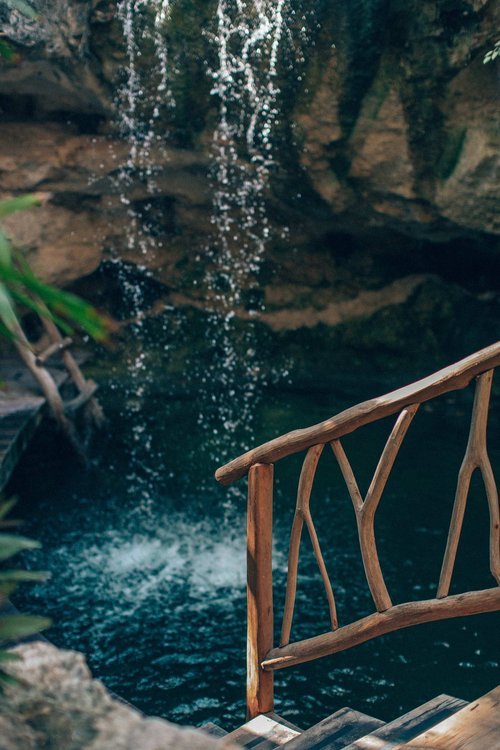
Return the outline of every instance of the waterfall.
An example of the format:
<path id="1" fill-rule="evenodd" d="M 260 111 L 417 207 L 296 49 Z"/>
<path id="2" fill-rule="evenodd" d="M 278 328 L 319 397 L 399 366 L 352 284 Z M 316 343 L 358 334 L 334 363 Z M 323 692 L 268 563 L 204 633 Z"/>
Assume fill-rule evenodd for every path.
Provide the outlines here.
<path id="1" fill-rule="evenodd" d="M 168 47 L 165 38 L 165 31 L 171 13 L 171 0 L 118 0 L 117 15 L 122 27 L 126 60 L 121 83 L 118 87 L 115 102 L 117 127 L 121 136 L 128 145 L 128 152 L 117 173 L 116 184 L 121 203 L 127 207 L 126 248 L 134 257 L 141 256 L 150 263 L 162 243 L 151 232 L 154 207 L 152 199 L 161 194 L 156 183 L 156 175 L 167 159 L 166 148 L 168 133 L 165 128 L 165 116 L 176 105 L 170 88 Z M 130 492 L 135 493 L 145 502 L 151 497 L 151 482 L 159 478 L 166 470 L 161 460 L 148 464 L 145 459 L 153 449 L 150 429 L 143 408 L 148 389 L 152 385 L 147 348 L 143 334 L 143 318 L 147 304 L 143 283 L 119 255 L 115 260 L 120 287 L 128 309 L 127 317 L 135 321 L 132 326 L 132 336 L 127 344 L 126 363 L 131 382 L 123 386 L 120 377 L 114 385 L 116 389 L 124 388 L 124 411 L 133 415 L 129 473 Z M 142 280 L 153 279 L 145 263 L 136 265 Z M 140 209 L 133 202 L 140 195 Z M 144 48 L 149 52 L 143 56 Z"/>
<path id="2" fill-rule="evenodd" d="M 213 354 L 203 381 L 211 399 L 217 403 L 217 422 L 209 438 L 217 449 L 217 456 L 227 456 L 228 434 L 238 431 L 248 443 L 253 437 L 253 417 L 260 387 L 265 385 L 259 364 L 258 349 L 253 329 L 249 324 L 238 338 L 235 316 L 239 314 L 250 320 L 263 308 L 263 300 L 259 299 L 258 273 L 270 235 L 270 227 L 266 209 L 265 194 L 274 164 L 274 136 L 279 115 L 277 71 L 278 52 L 283 34 L 285 0 L 218 0 L 215 31 L 211 38 L 217 54 L 217 66 L 210 71 L 213 81 L 212 95 L 218 100 L 218 119 L 212 142 L 213 223 L 216 234 L 207 250 L 209 265 L 206 282 L 212 296 L 209 302 L 211 311 L 210 332 Z M 222 390 L 215 399 L 210 385 L 214 380 Z M 226 435 L 221 445 L 218 436 L 221 425 Z M 200 422 L 205 418 L 201 411 Z"/>
<path id="3" fill-rule="evenodd" d="M 168 50 L 163 33 L 170 16 L 171 0 L 118 0 L 117 14 L 122 26 L 126 49 L 125 79 L 118 89 L 115 103 L 120 134 L 129 144 L 128 156 L 119 171 L 118 182 L 121 189 L 121 202 L 130 207 L 130 201 L 125 194 L 133 182 L 138 181 L 144 185 L 145 191 L 153 196 L 155 192 L 155 161 L 158 157 L 165 158 L 165 145 L 168 135 L 161 120 L 162 112 L 175 106 L 168 82 Z M 127 211 L 131 221 L 127 236 L 127 243 L 130 249 L 138 245 L 142 255 L 154 252 L 154 248 L 143 229 L 147 229 L 147 218 L 139 217 L 132 207 Z M 141 45 L 152 45 L 154 52 L 154 63 L 144 71 L 141 66 Z"/>
<path id="4" fill-rule="evenodd" d="M 209 342 L 207 357 L 203 362 L 197 353 L 191 355 L 189 366 L 192 390 L 197 393 L 198 423 L 203 434 L 200 443 L 215 463 L 228 456 L 232 450 L 228 434 L 233 435 L 239 447 L 248 447 L 253 438 L 253 420 L 260 390 L 264 385 L 254 324 L 263 302 L 258 275 L 272 231 L 266 208 L 266 191 L 275 165 L 276 135 L 279 118 L 279 55 L 285 31 L 286 0 L 218 0 L 212 28 L 205 33 L 210 46 L 207 72 L 211 80 L 211 94 L 218 110 L 211 146 L 212 232 L 199 256 L 205 264 L 206 322 L 205 340 Z M 126 205 L 129 219 L 126 240 L 127 250 L 135 256 L 154 257 L 158 245 L 148 232 L 147 201 L 142 201 L 139 213 L 129 195 L 139 192 L 155 197 L 155 177 L 159 159 L 165 159 L 165 145 L 169 135 L 164 126 L 175 105 L 170 85 L 170 63 L 166 35 L 174 0 L 118 0 L 117 9 L 125 40 L 127 64 L 116 101 L 120 133 L 129 145 L 128 155 L 119 171 L 118 180 L 121 202 Z M 147 353 L 138 345 L 128 364 L 134 383 L 134 408 L 139 409 L 148 376 Z M 117 258 L 123 289 L 140 330 L 141 316 L 146 306 L 140 288 Z M 135 429 L 138 444 L 147 431 L 139 420 Z"/>

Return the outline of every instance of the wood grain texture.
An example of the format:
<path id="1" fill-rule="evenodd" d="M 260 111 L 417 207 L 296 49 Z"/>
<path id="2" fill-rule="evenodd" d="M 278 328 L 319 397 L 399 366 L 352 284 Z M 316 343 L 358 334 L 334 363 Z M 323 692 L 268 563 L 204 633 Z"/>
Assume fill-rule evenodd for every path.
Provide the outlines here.
<path id="1" fill-rule="evenodd" d="M 421 380 L 379 397 L 358 404 L 319 424 L 303 429 L 292 431 L 251 450 L 217 470 L 215 476 L 221 484 L 228 485 L 245 475 L 253 463 L 272 463 L 288 455 L 307 449 L 316 444 L 330 442 L 352 432 L 361 426 L 398 412 L 405 407 L 412 404 L 421 403 L 444 393 L 463 388 L 476 376 L 499 365 L 500 361 L 500 341 Z"/>
<path id="2" fill-rule="evenodd" d="M 98 428 L 102 428 L 106 422 L 102 408 L 97 400 L 93 395 L 97 389 L 96 384 L 92 381 L 86 379 L 83 375 L 77 361 L 65 345 L 66 340 L 71 343 L 71 339 L 64 339 L 54 322 L 48 317 L 41 318 L 43 326 L 45 329 L 54 346 L 58 346 L 61 352 L 61 357 L 64 365 L 73 382 L 83 397 L 82 401 L 86 406 L 85 410 L 87 418 L 91 419 L 94 425 Z M 39 304 L 46 308 L 41 300 Z"/>
<path id="3" fill-rule="evenodd" d="M 446 719 L 467 705 L 466 701 L 442 694 L 421 705 L 409 712 L 389 722 L 367 735 L 361 737 L 347 746 L 344 750 L 393 750 L 398 744 L 408 741 Z"/>
<path id="4" fill-rule="evenodd" d="M 384 448 L 369 487 L 364 502 L 362 497 L 349 461 L 339 440 L 332 441 L 330 445 L 338 462 L 352 501 L 356 517 L 361 554 L 368 584 L 377 610 L 382 612 L 390 608 L 392 603 L 383 576 L 377 550 L 374 525 L 375 515 L 389 476 L 402 443 L 413 418 L 420 404 L 414 404 L 403 409 L 397 419 Z"/>
<path id="5" fill-rule="evenodd" d="M 493 374 L 493 369 L 478 377 L 476 387 L 469 434 L 465 455 L 459 473 L 449 532 L 436 597 L 441 598 L 448 595 L 458 547 L 473 472 L 478 468 L 483 478 L 488 503 L 490 520 L 490 570 L 497 583 L 500 583 L 500 521 L 497 489 L 487 450 L 487 427 L 489 404 Z"/>
<path id="6" fill-rule="evenodd" d="M 273 676 L 261 669 L 261 663 L 266 653 L 273 647 L 273 601 L 272 578 L 272 535 L 273 465 L 255 464 L 249 473 L 248 484 L 247 547 L 247 718 L 251 719 L 260 714 L 273 711 L 274 699 Z"/>
<path id="7" fill-rule="evenodd" d="M 287 744 L 287 750 L 341 750 L 349 743 L 361 736 L 383 725 L 381 720 L 349 708 L 342 708 L 307 730 Z"/>
<path id="8" fill-rule="evenodd" d="M 465 707 L 431 729 L 423 733 L 406 743 L 394 745 L 394 749 L 399 748 L 406 750 L 498 750 L 500 746 L 500 685 L 490 692 Z"/>
<path id="9" fill-rule="evenodd" d="M 315 556 L 326 592 L 332 629 L 336 629 L 338 624 L 335 601 L 331 583 L 327 572 L 316 531 L 310 511 L 310 499 L 316 470 L 324 445 L 317 445 L 309 449 L 304 460 L 299 480 L 296 507 L 290 539 L 288 562 L 287 584 L 282 627 L 281 632 L 280 645 L 284 645 L 289 642 L 295 604 L 300 546 L 303 525 L 305 521 L 310 536 Z"/>
<path id="10" fill-rule="evenodd" d="M 288 723 L 284 724 L 273 718 L 274 714 L 269 713 L 264 715 L 259 715 L 251 719 L 235 730 L 226 735 L 224 741 L 220 746 L 225 747 L 231 743 L 231 747 L 237 746 L 247 748 L 252 748 L 252 750 L 273 750 L 287 744 L 300 734 L 300 730 L 293 729 Z"/>
<path id="11" fill-rule="evenodd" d="M 349 461 L 341 444 L 339 438 L 330 443 L 333 452 L 336 458 L 347 486 L 356 515 L 362 510 L 364 500 L 361 495 L 356 479 Z"/>
<path id="12" fill-rule="evenodd" d="M 262 665 L 265 670 L 274 670 L 288 667 L 342 651 L 365 642 L 375 637 L 415 625 L 427 622 L 500 610 L 500 588 L 495 588 L 455 595 L 444 598 L 412 602 L 395 605 L 385 612 L 372 614 L 337 630 L 271 650 L 264 659 Z"/>

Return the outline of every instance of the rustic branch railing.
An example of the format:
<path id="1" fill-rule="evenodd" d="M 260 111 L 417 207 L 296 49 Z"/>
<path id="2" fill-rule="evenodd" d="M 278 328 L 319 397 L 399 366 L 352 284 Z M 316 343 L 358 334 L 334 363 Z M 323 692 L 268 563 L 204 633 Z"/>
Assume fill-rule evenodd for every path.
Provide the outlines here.
<path id="1" fill-rule="evenodd" d="M 490 520 L 489 551 L 491 574 L 500 585 L 500 518 L 497 488 L 487 450 L 487 421 L 494 368 L 500 364 L 500 341 L 464 359 L 426 378 L 381 397 L 361 403 L 318 425 L 286 434 L 246 453 L 218 470 L 215 477 L 223 484 L 229 484 L 249 473 L 247 544 L 248 573 L 247 579 L 248 621 L 247 660 L 247 710 L 250 717 L 273 710 L 273 671 L 344 650 L 382 634 L 429 621 L 500 610 L 500 587 L 448 596 L 472 474 L 478 468 L 484 481 Z M 383 575 L 377 551 L 374 525 L 376 511 L 402 443 L 420 404 L 442 394 L 466 387 L 473 378 L 477 379 L 468 441 L 459 475 L 447 543 L 435 599 L 393 605 Z M 350 495 L 356 517 L 361 554 L 367 581 L 377 612 L 353 623 L 339 627 L 333 588 L 326 568 L 310 509 L 310 498 L 319 459 L 327 442 L 331 446 Z M 286 595 L 279 647 L 273 649 L 272 523 L 273 462 L 283 457 L 307 449 L 299 480 L 295 513 L 290 538 Z M 304 523 L 307 528 L 326 593 L 332 632 L 289 644 L 295 603 L 300 545 Z M 365 498 L 361 495 L 353 470 L 339 439 L 360 427 L 397 412 L 398 416 L 383 450 Z"/>

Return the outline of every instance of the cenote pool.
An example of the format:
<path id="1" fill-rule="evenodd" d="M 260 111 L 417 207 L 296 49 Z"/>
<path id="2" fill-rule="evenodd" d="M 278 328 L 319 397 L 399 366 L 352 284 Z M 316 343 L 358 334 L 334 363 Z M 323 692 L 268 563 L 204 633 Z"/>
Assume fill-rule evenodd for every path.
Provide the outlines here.
<path id="1" fill-rule="evenodd" d="M 91 466 L 85 472 L 55 438 L 41 434 L 18 469 L 9 490 L 20 497 L 19 514 L 28 520 L 23 532 L 42 541 L 42 549 L 25 557 L 27 565 L 52 571 L 49 583 L 25 589 L 15 603 L 31 612 L 49 614 L 55 623 L 47 635 L 58 646 L 83 650 L 95 675 L 114 691 L 144 711 L 181 723 L 200 724 L 211 719 L 230 729 L 244 720 L 245 658 L 245 481 L 231 491 L 217 486 L 212 477 L 217 465 L 242 451 L 243 438 L 218 424 L 217 398 L 206 400 L 202 418 L 196 384 L 187 390 L 165 370 L 159 354 L 144 354 L 141 375 L 124 373 L 117 354 L 100 365 L 100 398 L 110 421 L 107 429 L 93 444 Z M 444 691 L 469 700 L 496 685 L 499 664 L 498 615 L 483 615 L 421 626 L 389 635 L 335 656 L 276 674 L 277 712 L 306 727 L 346 704 L 386 720 Z M 442 396 L 419 412 L 403 445 L 376 519 L 380 560 L 394 601 L 431 597 L 437 583 L 453 499 L 456 478 L 466 442 L 473 390 Z M 361 564 L 351 503 L 332 454 L 322 456 L 312 499 L 312 508 L 327 565 L 335 590 L 342 624 L 373 611 Z M 383 383 L 370 381 L 369 369 L 363 378 L 339 374 L 339 387 L 306 392 L 291 384 L 285 389 L 268 386 L 255 401 L 254 444 L 293 428 L 313 424 L 362 399 L 383 392 Z M 474 479 L 452 592 L 491 586 L 487 556 L 488 524 L 487 507 L 480 478 Z M 280 627 L 284 596 L 288 544 L 301 457 L 290 457 L 277 464 L 274 556 L 276 627 Z M 328 630 L 328 612 L 319 574 L 307 542 L 300 558 L 298 595 L 292 638 L 304 637 Z M 344 443 L 362 489 L 366 489 L 393 420 L 389 418 L 347 437 Z M 499 413 L 493 403 L 489 431 L 492 466 L 500 465 Z M 207 423 L 212 438 L 207 448 Z"/>

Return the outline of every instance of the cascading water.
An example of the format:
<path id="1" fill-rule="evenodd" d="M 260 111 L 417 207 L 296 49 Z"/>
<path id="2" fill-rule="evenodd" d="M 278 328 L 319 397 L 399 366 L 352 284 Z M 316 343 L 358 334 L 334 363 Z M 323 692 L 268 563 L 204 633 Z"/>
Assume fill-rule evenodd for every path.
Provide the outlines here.
<path id="1" fill-rule="evenodd" d="M 218 120 L 212 140 L 213 223 L 216 233 L 208 249 L 210 264 L 205 282 L 212 295 L 209 299 L 209 335 L 212 341 L 212 353 L 203 379 L 205 403 L 200 410 L 200 423 L 204 422 L 204 407 L 211 401 L 217 403 L 216 422 L 208 436 L 218 460 L 228 457 L 229 435 L 238 431 L 248 447 L 253 435 L 253 417 L 260 387 L 265 385 L 259 364 L 258 348 L 252 326 L 247 324 L 243 332 L 238 333 L 237 314 L 250 320 L 263 305 L 263 300 L 259 298 L 258 274 L 270 234 L 270 227 L 266 209 L 265 193 L 274 164 L 274 143 L 275 127 L 279 116 L 277 72 L 278 51 L 284 30 L 284 0 L 244 0 L 237 2 L 218 0 L 215 32 L 211 37 L 217 53 L 217 65 L 211 72 L 213 83 L 212 93 L 218 100 Z M 215 395 L 212 384 L 217 382 L 219 391 Z M 227 438 L 220 441 L 221 429 Z"/>
<path id="2" fill-rule="evenodd" d="M 261 372 L 253 321 L 256 312 L 264 306 L 259 294 L 258 274 L 271 231 L 266 209 L 265 194 L 274 165 L 274 142 L 279 113 L 278 56 L 285 25 L 285 1 L 255 0 L 234 3 L 218 0 L 212 31 L 206 31 L 216 60 L 208 72 L 213 82 L 212 95 L 217 102 L 218 116 L 212 140 L 212 220 L 214 231 L 198 258 L 208 266 L 204 278 L 206 322 L 205 340 L 211 343 L 202 361 L 194 354 L 190 363 L 192 386 L 198 401 L 198 424 L 202 434 L 196 450 L 203 449 L 214 464 L 228 457 L 231 450 L 229 436 L 238 433 L 239 447 L 248 446 L 253 438 L 253 418 L 259 390 L 265 384 Z M 119 172 L 118 181 L 122 201 L 128 208 L 127 250 L 150 260 L 158 250 L 148 231 L 148 211 L 137 212 L 129 196 L 138 182 L 154 198 L 156 161 L 168 137 L 164 124 L 175 105 L 169 81 L 169 57 L 165 39 L 172 10 L 171 0 L 120 0 L 117 7 L 126 45 L 126 74 L 116 100 L 120 132 L 130 145 L 128 157 Z M 117 258 L 123 292 L 129 301 L 131 315 L 141 330 L 141 318 L 145 305 L 141 290 Z M 128 363 L 134 379 L 133 396 L 127 400 L 139 415 L 141 398 L 148 375 L 147 357 L 141 349 Z M 148 59 L 156 60 L 155 67 L 145 69 L 142 59 L 144 47 L 149 47 Z M 138 443 L 144 442 L 146 429 L 139 421 L 134 428 Z"/>
<path id="3" fill-rule="evenodd" d="M 125 229 L 126 250 L 136 257 L 142 257 L 150 263 L 162 245 L 151 231 L 152 201 L 157 193 L 156 175 L 160 164 L 165 162 L 168 134 L 165 130 L 165 116 L 175 105 L 169 83 L 168 49 L 164 33 L 170 17 L 171 0 L 118 0 L 117 15 L 121 23 L 125 43 L 126 61 L 123 80 L 117 91 L 116 102 L 116 120 L 120 134 L 129 146 L 128 155 L 118 170 L 116 182 L 122 204 L 127 207 L 128 223 Z M 165 467 L 159 462 L 155 470 L 146 466 L 141 456 L 151 451 L 151 434 L 140 413 L 151 376 L 146 349 L 141 338 L 144 311 L 147 306 L 143 284 L 137 282 L 137 276 L 117 257 L 118 278 L 132 324 L 133 344 L 127 352 L 127 368 L 130 378 L 126 386 L 125 409 L 134 413 L 134 423 L 131 430 L 133 443 L 129 476 L 131 492 L 137 492 L 138 484 L 143 498 L 149 496 L 148 485 Z M 146 279 L 150 276 L 145 263 L 137 265 L 137 271 Z M 141 211 L 136 209 L 130 195 L 141 195 Z M 150 49 L 147 67 L 142 62 L 144 48 Z"/>
<path id="4" fill-rule="evenodd" d="M 165 147 L 168 136 L 162 118 L 164 113 L 175 106 L 168 82 L 168 51 L 163 32 L 170 16 L 170 0 L 120 0 L 117 5 L 117 15 L 121 22 L 126 50 L 125 78 L 118 89 L 116 99 L 117 123 L 121 136 L 129 144 L 129 151 L 126 159 L 120 166 L 117 179 L 121 202 L 128 207 L 129 224 L 126 228 L 126 239 L 129 250 L 136 248 L 143 257 L 155 253 L 156 246 L 148 232 L 148 202 L 144 203 L 145 212 L 139 214 L 133 207 L 127 194 L 137 183 L 142 187 L 142 194 L 154 196 L 157 190 L 155 180 L 156 162 L 166 158 Z M 125 279 L 125 292 L 132 305 L 132 312 L 139 316 L 142 309 L 142 300 L 137 285 L 134 289 Z M 153 54 L 148 56 L 153 60 L 153 65 L 148 64 L 146 71 L 141 64 L 143 46 L 152 46 Z"/>

